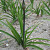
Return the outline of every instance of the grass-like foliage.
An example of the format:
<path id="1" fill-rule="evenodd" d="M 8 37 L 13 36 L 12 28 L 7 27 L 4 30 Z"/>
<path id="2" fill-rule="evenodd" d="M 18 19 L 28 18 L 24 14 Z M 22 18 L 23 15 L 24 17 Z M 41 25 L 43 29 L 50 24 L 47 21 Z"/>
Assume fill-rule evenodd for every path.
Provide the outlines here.
<path id="1" fill-rule="evenodd" d="M 8 9 L 8 7 L 6 3 L 6 0 L 1 0 L 1 5 L 2 11 L 3 9 L 5 13 Z"/>
<path id="2" fill-rule="evenodd" d="M 9 33 L 5 31 L 1 30 L 0 31 L 1 32 L 15 39 L 18 44 L 21 45 L 22 45 L 22 46 L 25 50 L 26 47 L 30 47 L 37 48 L 39 50 L 44 50 L 38 46 L 34 45 L 37 44 L 41 44 L 45 45 L 50 46 L 50 44 L 49 44 L 42 42 L 35 42 L 31 40 L 43 40 L 50 41 L 50 40 L 42 38 L 32 38 L 30 39 L 31 34 L 33 33 L 35 29 L 39 26 L 40 23 L 34 26 L 34 25 L 25 30 L 24 43 L 23 42 L 23 15 L 22 4 L 18 1 L 16 0 L 14 3 L 12 0 L 10 1 L 11 0 L 7 1 L 7 5 L 9 6 L 8 10 L 9 8 L 9 12 L 5 12 L 11 16 L 6 15 L 4 15 L 9 17 L 12 16 L 13 20 L 12 24 L 18 17 L 18 19 L 20 27 L 20 33 L 18 33 L 18 31 L 13 27 L 11 23 L 9 23 L 6 19 L 7 23 L 7 24 L 2 21 L 0 21 L 0 22 L 9 28 L 13 35 L 12 35 Z M 38 16 L 39 16 L 40 10 L 42 11 L 41 14 L 42 16 L 43 14 L 43 10 L 42 12 L 43 9 L 40 9 L 40 2 L 38 6 L 36 6 L 36 9 L 33 8 L 33 4 L 34 0 L 30 0 L 31 2 L 31 4 L 29 5 L 28 6 L 25 11 L 25 13 L 28 12 L 28 9 L 30 5 L 32 5 L 32 7 L 34 10 L 33 10 L 37 15 Z M 47 6 L 45 2 L 42 3 L 47 7 L 47 9 L 50 11 L 49 7 Z M 8 39 L 3 39 L 5 40 L 1 40 L 0 42 L 7 40 Z M 31 31 L 30 29 L 33 27 L 33 29 Z M 9 4 L 9 2 L 10 2 L 10 3 Z M 42 7 L 42 6 L 41 5 L 41 7 Z M 45 8 L 45 10 L 46 10 L 46 9 Z M 29 30 L 30 30 L 30 31 L 29 32 Z M 1 45 L 1 44 L 0 43 L 0 45 Z"/>
<path id="3" fill-rule="evenodd" d="M 32 12 L 37 14 L 37 16 L 39 16 L 40 10 L 40 2 L 38 6 L 37 4 L 35 9 L 34 7 L 31 11 L 32 11 Z"/>
<path id="4" fill-rule="evenodd" d="M 21 10 L 21 15 L 23 15 L 22 12 L 23 14 L 22 6 L 21 2 L 18 0 L 15 1 L 15 2 L 12 0 L 6 0 L 8 1 L 4 0 L 1 0 L 1 7 L 5 12 L 7 14 L 5 14 L 1 16 L 5 17 L 3 16 L 8 17 L 12 19 L 12 24 L 19 18 L 17 16 L 19 15 L 16 13 L 20 13 L 18 11 L 18 9 Z M 26 14 L 28 11 L 28 9 L 31 4 L 29 5 L 28 5 L 25 11 Z M 29 13 L 30 14 L 29 12 L 26 16 L 28 17 Z M 0 19 L 1 20 L 4 18 Z M 19 5 L 19 9 L 18 7 Z M 7 10 L 8 10 L 8 11 L 7 12 Z"/>
<path id="5" fill-rule="evenodd" d="M 14 21 L 15 20 L 17 19 L 17 13 L 16 15 L 17 11 L 17 7 L 19 7 L 15 4 L 17 3 L 12 0 L 8 0 L 7 3 L 7 4 L 9 8 L 8 8 L 9 10 L 10 11 L 5 13 L 9 14 L 4 16 L 10 17 L 8 16 L 10 15 Z M 15 5 L 16 5 L 16 6 L 15 7 Z"/>
<path id="6" fill-rule="evenodd" d="M 50 46 L 50 44 L 49 44 L 42 42 L 32 42 L 32 40 L 43 40 L 50 41 L 50 40 L 41 38 L 34 38 L 30 39 L 30 37 L 33 32 L 37 27 L 37 25 L 38 27 L 40 23 L 36 25 L 35 24 L 35 28 L 34 25 L 25 30 L 25 35 L 24 39 L 25 37 L 24 44 L 23 43 L 23 17 L 22 16 L 24 15 L 21 15 L 21 9 L 20 11 L 18 6 L 18 14 L 17 12 L 18 16 L 18 20 L 20 25 L 20 33 L 17 32 L 19 31 L 16 31 L 14 27 L 13 27 L 11 23 L 9 23 L 6 19 L 7 23 L 7 24 L 2 21 L 0 21 L 1 23 L 8 27 L 9 27 L 9 28 L 11 31 L 13 35 L 12 35 L 9 33 L 5 31 L 1 30 L 0 31 L 1 32 L 8 35 L 9 36 L 15 39 L 16 41 L 16 43 L 17 41 L 20 46 L 21 44 L 24 49 L 27 47 L 31 47 L 36 48 L 40 50 L 44 50 L 43 49 L 33 44 L 41 44 L 45 45 Z M 33 27 L 34 27 L 30 32 L 29 30 Z"/>
<path id="7" fill-rule="evenodd" d="M 3 45 L 5 43 L 3 42 L 7 40 L 11 38 L 7 38 L 5 39 L 0 40 L 0 45 Z"/>
<path id="8" fill-rule="evenodd" d="M 42 0 L 42 2 L 45 6 L 47 9 L 47 11 L 45 8 L 41 8 L 49 15 L 50 15 L 50 9 L 48 5 L 46 4 L 48 3 L 46 3 Z"/>
<path id="9" fill-rule="evenodd" d="M 15 2 L 12 0 L 8 0 L 6 3 L 6 4 L 8 7 L 8 13 L 7 11 L 5 15 L 2 15 L 10 18 L 13 19 L 12 23 L 13 23 L 19 18 L 17 16 L 19 15 L 16 13 L 20 13 L 18 12 L 18 8 L 21 12 L 21 15 L 23 15 L 22 5 L 20 1 L 18 0 L 15 1 Z M 29 5 L 28 5 L 25 11 L 25 13 L 29 12 L 28 11 L 28 9 L 31 4 Z M 26 17 L 27 16 L 31 13 L 26 14 Z M 18 7 L 19 5 L 19 9 Z"/>
<path id="10" fill-rule="evenodd" d="M 48 0 L 49 4 L 50 6 L 50 0 Z"/>
<path id="11" fill-rule="evenodd" d="M 35 1 L 30 0 L 31 2 L 32 7 L 30 6 L 32 9 L 30 9 L 30 11 L 37 14 L 38 17 L 40 12 L 41 12 L 41 17 L 43 14 L 47 14 L 50 15 L 50 9 L 46 2 L 42 0 L 42 2 L 40 0 L 40 2 L 38 6 L 36 4 L 36 8 L 34 8 L 32 3 Z M 44 3 L 42 4 L 40 3 Z M 46 8 L 47 8 L 47 9 L 46 10 Z"/>
<path id="12" fill-rule="evenodd" d="M 41 15 L 42 17 L 44 13 L 45 14 L 44 10 L 42 9 L 46 7 L 42 4 L 40 7 Z"/>
<path id="13" fill-rule="evenodd" d="M 34 0 L 30 0 L 31 4 L 32 9 L 33 7 Z"/>

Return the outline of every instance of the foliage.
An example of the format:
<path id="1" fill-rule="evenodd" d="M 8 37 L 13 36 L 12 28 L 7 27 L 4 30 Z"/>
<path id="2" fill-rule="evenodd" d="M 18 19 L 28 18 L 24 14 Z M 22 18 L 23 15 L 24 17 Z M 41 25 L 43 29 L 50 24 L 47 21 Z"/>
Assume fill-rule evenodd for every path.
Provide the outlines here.
<path id="1" fill-rule="evenodd" d="M 2 16 L 5 16 L 13 19 L 12 24 L 18 19 L 18 12 L 19 14 L 18 9 L 22 12 L 21 13 L 22 16 L 23 14 L 22 5 L 20 1 L 18 0 L 16 0 L 14 3 L 13 0 L 9 0 L 5 3 L 7 3 L 8 9 L 10 11 L 6 12 L 6 14 Z M 28 9 L 30 5 L 28 5 L 25 11 L 25 13 L 29 12 L 28 11 Z M 30 16 L 30 13 L 27 14 L 26 13 L 27 18 L 29 14 Z M 18 8 L 18 7 L 19 7 L 20 8 Z"/>
<path id="2" fill-rule="evenodd" d="M 50 0 L 48 0 L 49 4 L 50 6 Z"/>
<path id="3" fill-rule="evenodd" d="M 4 9 L 5 13 L 8 9 L 8 7 L 6 3 L 6 0 L 1 0 L 1 7 L 3 11 Z"/>
<path id="4" fill-rule="evenodd" d="M 12 1 L 14 0 L 8 0 L 7 3 L 7 4 L 9 8 L 8 7 L 9 11 L 10 12 L 6 12 L 8 15 L 4 15 L 9 17 L 9 15 L 11 16 L 14 21 L 17 17 L 17 13 L 16 15 L 17 11 L 17 6 L 14 5 L 17 4 Z"/>
<path id="5" fill-rule="evenodd" d="M 33 47 L 33 48 L 36 48 L 40 50 L 43 50 L 43 49 L 33 44 L 43 44 L 44 45 L 50 46 L 50 44 L 48 44 L 43 42 L 35 42 L 31 40 L 46 40 L 46 41 L 50 41 L 50 40 L 47 39 L 44 39 L 44 38 L 32 38 L 30 39 L 31 34 L 34 32 L 35 29 L 39 26 L 40 23 L 36 25 L 34 25 L 25 30 L 25 36 L 24 36 L 25 40 L 24 40 L 24 44 L 23 44 L 23 10 L 22 10 L 22 4 L 19 1 L 16 0 L 15 2 L 12 1 L 12 2 L 10 0 L 7 3 L 8 6 L 10 7 L 8 9 L 9 9 L 10 13 L 8 12 L 8 13 L 6 12 L 7 14 L 9 14 L 10 16 L 12 16 L 14 22 L 17 19 L 18 16 L 18 20 L 20 25 L 20 33 L 18 33 L 18 31 L 12 26 L 13 25 L 6 20 L 7 21 L 7 24 L 2 21 L 0 21 L 1 23 L 8 27 L 11 31 L 13 35 L 10 34 L 10 33 L 6 32 L 6 31 L 0 30 L 0 32 L 1 32 L 13 38 L 16 40 L 16 42 L 18 42 L 19 45 L 22 45 L 23 48 L 26 48 L 26 47 Z M 32 4 L 32 7 L 33 9 L 32 9 L 34 11 L 34 13 L 36 13 L 38 17 L 39 16 L 40 10 L 42 10 L 42 9 L 40 9 L 40 2 L 38 6 L 36 6 L 36 9 L 35 8 L 33 8 L 33 2 L 34 0 L 30 0 L 31 1 L 31 4 L 30 5 L 28 5 L 28 7 L 26 8 L 25 13 L 27 13 L 29 11 L 28 9 L 31 4 Z M 50 9 L 48 8 L 48 6 L 43 2 L 44 5 L 48 8 L 49 11 L 50 11 Z M 41 12 L 41 15 L 43 15 L 43 12 Z M 4 41 L 4 40 L 1 40 L 0 42 Z M 33 29 L 32 30 L 30 30 L 33 27 Z M 9 3 L 10 2 L 10 4 Z M 18 5 L 18 4 L 20 4 Z M 9 16 L 7 15 L 9 17 Z M 8 4 L 9 4 L 9 5 Z M 42 6 L 41 6 L 42 7 Z M 27 14 L 28 15 L 28 14 Z M 5 15 L 6 16 L 6 15 Z M 29 30 L 30 30 L 30 31 Z"/>
<path id="6" fill-rule="evenodd" d="M 37 16 L 39 16 L 40 10 L 40 2 L 38 6 L 36 4 L 36 8 L 34 8 L 30 11 L 37 14 Z"/>
<path id="7" fill-rule="evenodd" d="M 5 38 L 7 39 L 0 40 L 0 42 L 2 42 L 9 39 L 10 38 Z"/>
<path id="8" fill-rule="evenodd" d="M 8 13 L 7 11 L 5 15 L 2 15 L 13 19 L 12 24 L 14 20 L 14 23 L 17 19 L 17 15 L 18 11 L 16 10 L 18 10 L 18 6 L 21 6 L 20 7 L 21 13 L 22 13 L 22 4 L 18 1 L 16 0 L 15 2 L 12 0 L 8 0 L 6 3 L 6 4 L 8 7 L 8 11 L 9 9 Z M 18 4 L 19 4 L 20 5 L 18 5 Z M 21 15 L 22 15 L 22 14 L 21 14 Z"/>
<path id="9" fill-rule="evenodd" d="M 4 44 L 3 41 L 5 41 L 9 39 L 10 41 L 10 38 L 8 38 L 0 40 L 0 45 Z"/>
<path id="10" fill-rule="evenodd" d="M 1 32 L 8 35 L 9 36 L 13 38 L 17 41 L 19 45 L 21 44 L 23 48 L 30 47 L 36 48 L 40 50 L 44 50 L 43 49 L 33 44 L 41 44 L 45 45 L 50 46 L 50 44 L 49 44 L 42 42 L 32 42 L 32 40 L 43 40 L 50 41 L 50 40 L 41 38 L 31 38 L 30 40 L 30 37 L 31 35 L 40 23 L 36 25 L 34 25 L 30 27 L 27 29 L 26 28 L 25 35 L 24 46 L 23 43 L 23 17 L 21 15 L 21 11 L 19 10 L 19 6 L 18 9 L 18 20 L 20 25 L 20 29 L 21 33 L 18 33 L 18 31 L 16 31 L 14 27 L 13 28 L 12 24 L 7 21 L 7 24 L 1 21 L 0 22 L 4 24 L 5 26 L 9 27 L 9 28 L 11 31 L 13 35 L 12 35 L 9 33 L 2 30 L 0 30 L 0 32 Z M 30 32 L 29 30 L 33 27 L 34 27 Z"/>
<path id="11" fill-rule="evenodd" d="M 34 0 L 30 0 L 31 4 L 32 9 L 33 7 Z"/>
<path id="12" fill-rule="evenodd" d="M 45 20 L 50 21 L 50 19 L 44 18 L 42 19 Z"/>
<path id="13" fill-rule="evenodd" d="M 37 4 L 35 9 L 33 6 L 33 9 L 29 9 L 30 11 L 37 14 L 38 17 L 40 12 L 41 10 L 41 17 L 42 15 L 48 13 L 46 14 L 50 15 L 50 9 L 48 5 L 46 4 L 48 3 L 46 3 L 42 0 L 42 3 L 41 1 L 37 7 Z M 40 4 L 43 3 L 42 5 Z M 46 8 L 47 8 L 47 9 L 46 10 Z"/>
<path id="14" fill-rule="evenodd" d="M 50 9 L 48 5 L 47 6 L 47 2 L 46 4 L 43 0 L 42 2 L 45 6 L 47 9 L 47 11 L 45 8 L 41 8 L 49 15 L 50 15 Z"/>
<path id="15" fill-rule="evenodd" d="M 44 13 L 45 13 L 43 9 L 44 8 L 46 7 L 42 4 L 41 6 L 40 4 L 41 15 L 42 17 Z"/>

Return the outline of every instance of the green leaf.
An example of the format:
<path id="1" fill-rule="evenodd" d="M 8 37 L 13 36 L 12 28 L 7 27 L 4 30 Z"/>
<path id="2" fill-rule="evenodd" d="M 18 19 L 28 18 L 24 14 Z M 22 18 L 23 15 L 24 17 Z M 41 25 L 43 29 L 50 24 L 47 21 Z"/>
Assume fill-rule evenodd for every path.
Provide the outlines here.
<path id="1" fill-rule="evenodd" d="M 27 29 L 26 30 L 25 32 L 32 28 L 34 25 L 32 26 Z"/>
<path id="2" fill-rule="evenodd" d="M 25 33 L 26 32 L 36 25 L 37 24 L 35 24 L 31 26 L 27 29 L 26 29 Z"/>
<path id="3" fill-rule="evenodd" d="M 0 45 L 4 44 L 5 43 L 1 43 Z"/>
<path id="4" fill-rule="evenodd" d="M 45 20 L 50 21 L 50 19 L 43 18 L 43 20 Z"/>
<path id="5" fill-rule="evenodd" d="M 12 33 L 17 40 L 18 43 L 22 43 L 22 40 L 19 34 L 11 24 L 7 21 L 8 25 L 1 21 L 0 22 L 3 23 L 5 26 L 9 27 Z M 1 32 L 3 32 L 2 30 Z"/>
<path id="6" fill-rule="evenodd" d="M 18 12 L 17 16 L 18 14 L 18 19 L 20 26 L 21 33 L 21 37 L 23 37 L 23 18 L 21 14 L 20 15 L 19 5 L 18 8 Z"/>
<path id="7" fill-rule="evenodd" d="M 0 40 L 0 42 L 2 42 L 11 38 L 5 38 L 7 39 Z"/>
<path id="8" fill-rule="evenodd" d="M 2 21 L 0 21 L 1 23 L 8 27 L 9 27 L 7 24 Z"/>
<path id="9" fill-rule="evenodd" d="M 33 6 L 34 0 L 30 0 L 32 7 L 33 9 Z"/>
<path id="10" fill-rule="evenodd" d="M 50 46 L 50 44 L 49 44 L 42 42 L 29 42 L 26 44 L 40 44 Z"/>
<path id="11" fill-rule="evenodd" d="M 3 15 L 4 18 L 4 16 L 12 19 L 14 19 L 8 15 Z"/>
<path id="12" fill-rule="evenodd" d="M 13 23 L 18 19 L 14 19 L 11 23 L 11 24 L 15 24 Z"/>
<path id="13" fill-rule="evenodd" d="M 9 27 L 12 33 L 17 40 L 17 41 L 19 44 L 22 43 L 22 40 L 19 34 L 11 24 L 7 21 Z"/>
<path id="14" fill-rule="evenodd" d="M 30 47 L 37 48 L 39 50 L 43 50 L 43 49 L 35 45 L 26 45 L 26 47 Z"/>
<path id="15" fill-rule="evenodd" d="M 27 6 L 25 11 L 27 12 L 28 8 L 32 5 L 31 4 Z"/>
<path id="16" fill-rule="evenodd" d="M 5 18 L 0 18 L 0 20 L 3 20 L 7 18 Z"/>
<path id="17" fill-rule="evenodd" d="M 16 38 L 12 35 L 7 32 L 6 32 L 2 30 L 0 30 L 0 32 L 1 32 L 15 39 L 16 41 Z"/>
<path id="18" fill-rule="evenodd" d="M 0 24 L 1 28 L 2 26 L 2 24 Z"/>
<path id="19" fill-rule="evenodd" d="M 7 12 L 5 13 L 11 16 L 12 16 L 12 13 L 11 15 L 9 11 L 9 13 Z"/>
<path id="20" fill-rule="evenodd" d="M 37 24 L 30 33 L 27 37 L 28 40 L 29 37 L 32 33 L 37 27 L 39 24 Z"/>
<path id="21" fill-rule="evenodd" d="M 47 10 L 43 8 L 41 9 L 44 10 L 49 16 L 50 14 L 50 12 Z"/>
<path id="22" fill-rule="evenodd" d="M 36 25 L 35 23 L 34 25 L 33 25 L 27 29 L 26 29 L 25 33 L 25 37 L 26 41 L 27 41 L 26 37 L 28 33 L 32 32 L 31 31 L 27 31 Z"/>
<path id="23" fill-rule="evenodd" d="M 43 4 L 46 6 L 49 11 L 50 11 L 50 9 L 44 1 L 42 0 Z"/>
<path id="24" fill-rule="evenodd" d="M 29 39 L 28 41 L 35 40 L 43 40 L 50 41 L 50 40 L 42 38 L 31 38 L 33 39 Z"/>

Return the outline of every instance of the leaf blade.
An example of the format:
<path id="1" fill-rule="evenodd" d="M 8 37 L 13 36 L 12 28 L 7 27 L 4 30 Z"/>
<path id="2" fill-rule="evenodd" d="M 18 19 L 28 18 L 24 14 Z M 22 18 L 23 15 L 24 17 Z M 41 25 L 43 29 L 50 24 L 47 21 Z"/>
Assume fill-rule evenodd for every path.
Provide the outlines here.
<path id="1" fill-rule="evenodd" d="M 43 49 L 35 45 L 26 45 L 26 47 L 32 47 L 36 48 L 40 50 L 44 50 Z"/>

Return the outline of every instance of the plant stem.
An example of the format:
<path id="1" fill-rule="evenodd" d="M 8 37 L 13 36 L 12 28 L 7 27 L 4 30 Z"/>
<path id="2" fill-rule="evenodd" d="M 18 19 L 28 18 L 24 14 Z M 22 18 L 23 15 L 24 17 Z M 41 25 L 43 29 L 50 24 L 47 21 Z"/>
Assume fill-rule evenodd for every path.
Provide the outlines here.
<path id="1" fill-rule="evenodd" d="M 23 11 L 23 48 L 25 44 L 24 45 L 25 37 L 25 5 L 24 0 L 23 1 L 22 5 Z"/>

